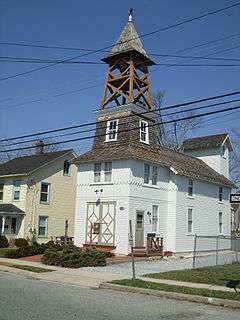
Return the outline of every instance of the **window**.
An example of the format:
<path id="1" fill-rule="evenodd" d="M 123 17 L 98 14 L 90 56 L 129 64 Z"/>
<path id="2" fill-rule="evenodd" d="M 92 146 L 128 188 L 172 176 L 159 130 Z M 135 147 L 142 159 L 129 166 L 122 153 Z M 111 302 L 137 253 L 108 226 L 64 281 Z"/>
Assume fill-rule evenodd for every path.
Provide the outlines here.
<path id="1" fill-rule="evenodd" d="M 105 162 L 104 173 L 104 180 L 105 182 L 109 182 L 111 181 L 112 171 L 112 162 Z"/>
<path id="2" fill-rule="evenodd" d="M 107 122 L 106 137 L 106 141 L 116 141 L 117 139 L 118 124 L 118 120 L 111 120 Z"/>
<path id="3" fill-rule="evenodd" d="M 140 141 L 145 143 L 149 143 L 149 135 L 148 128 L 149 130 L 148 126 L 148 122 L 141 120 L 140 121 Z"/>
<path id="4" fill-rule="evenodd" d="M 189 180 L 188 183 L 188 196 L 193 196 L 193 180 Z"/>
<path id="5" fill-rule="evenodd" d="M 40 237 L 47 237 L 48 231 L 48 217 L 46 216 L 39 216 L 39 220 L 38 235 Z"/>
<path id="6" fill-rule="evenodd" d="M 66 160 L 64 162 L 63 173 L 64 175 L 68 175 L 69 177 L 70 173 L 70 164 L 71 166 L 70 161 Z"/>
<path id="7" fill-rule="evenodd" d="M 158 216 L 158 207 L 157 205 L 153 205 L 152 210 L 152 232 L 157 232 Z"/>
<path id="8" fill-rule="evenodd" d="M 158 170 L 157 166 L 153 166 L 152 169 L 152 185 L 157 185 L 158 171 Z"/>
<path id="9" fill-rule="evenodd" d="M 219 212 L 219 234 L 222 234 L 223 232 L 223 227 L 222 216 L 222 212 Z"/>
<path id="10" fill-rule="evenodd" d="M 94 166 L 94 182 L 100 182 L 101 178 L 101 163 L 95 163 Z"/>
<path id="11" fill-rule="evenodd" d="M 5 220 L 4 230 L 4 234 L 16 234 L 17 224 L 17 218 L 15 217 L 7 216 Z"/>
<path id="12" fill-rule="evenodd" d="M 13 183 L 13 200 L 16 201 L 20 200 L 20 191 L 21 181 L 19 180 L 14 180 Z"/>
<path id="13" fill-rule="evenodd" d="M 144 182 L 145 184 L 149 184 L 150 176 L 150 165 L 146 164 L 144 164 Z"/>
<path id="14" fill-rule="evenodd" d="M 50 184 L 48 183 L 41 183 L 41 187 L 40 202 L 43 203 L 49 203 L 50 197 Z"/>
<path id="15" fill-rule="evenodd" d="M 222 202 L 223 200 L 223 188 L 221 187 L 219 187 L 219 202 Z"/>
<path id="16" fill-rule="evenodd" d="M 2 180 L 0 180 L 0 201 L 4 200 L 3 199 L 4 184 L 4 181 Z"/>
<path id="17" fill-rule="evenodd" d="M 188 210 L 188 233 L 192 233 L 193 231 L 193 210 L 194 209 L 190 208 Z"/>

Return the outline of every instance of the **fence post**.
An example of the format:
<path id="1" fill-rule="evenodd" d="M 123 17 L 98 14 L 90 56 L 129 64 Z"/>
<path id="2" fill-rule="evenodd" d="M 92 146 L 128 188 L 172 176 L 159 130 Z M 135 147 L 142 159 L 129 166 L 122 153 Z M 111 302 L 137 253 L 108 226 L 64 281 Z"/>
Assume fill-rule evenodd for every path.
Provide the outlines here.
<path id="1" fill-rule="evenodd" d="M 197 236 L 195 233 L 194 238 L 194 243 L 193 258 L 193 268 L 197 267 L 196 266 L 196 250 L 197 240 Z"/>
<path id="2" fill-rule="evenodd" d="M 131 247 L 131 252 L 132 268 L 132 278 L 134 281 L 136 277 L 135 276 L 135 262 L 134 258 L 133 245 L 133 239 L 132 224 L 132 220 L 129 220 L 129 243 Z"/>
<path id="3" fill-rule="evenodd" d="M 238 240 L 237 242 L 238 239 L 236 235 L 235 237 L 235 251 L 236 261 L 238 264 Z"/>
<path id="4" fill-rule="evenodd" d="M 218 239 L 219 241 L 219 236 L 217 236 L 216 241 L 216 265 L 218 265 L 218 254 L 219 243 Z"/>

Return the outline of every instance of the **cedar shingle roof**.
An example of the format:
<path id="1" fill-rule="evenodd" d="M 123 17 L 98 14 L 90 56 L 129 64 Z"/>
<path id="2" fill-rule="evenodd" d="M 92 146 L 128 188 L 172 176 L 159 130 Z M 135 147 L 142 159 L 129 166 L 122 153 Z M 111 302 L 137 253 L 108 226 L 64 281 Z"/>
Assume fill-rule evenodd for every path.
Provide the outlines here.
<path id="1" fill-rule="evenodd" d="M 226 186 L 233 188 L 234 184 L 224 176 L 218 173 L 201 160 L 191 156 L 166 148 L 155 148 L 134 146 L 130 144 L 128 145 L 124 144 L 120 145 L 102 148 L 95 148 L 76 158 L 75 163 L 99 162 L 104 161 L 111 161 L 131 158 L 154 163 L 159 164 L 166 167 L 175 169 L 179 175 L 182 175 L 193 179 L 205 181 L 219 185 Z"/>
<path id="2" fill-rule="evenodd" d="M 220 147 L 225 140 L 228 136 L 227 132 L 223 134 L 213 135 L 209 136 L 205 136 L 188 139 L 184 141 L 182 146 L 183 150 L 187 151 L 194 150 L 207 149 L 212 148 L 216 148 Z"/>
<path id="3" fill-rule="evenodd" d="M 15 174 L 23 175 L 28 174 L 33 171 L 46 164 L 68 153 L 72 152 L 72 150 L 61 150 L 63 151 L 59 151 L 33 155 L 20 157 L 13 159 L 7 162 L 0 165 L 0 176 L 11 175 L 17 175 Z"/>
<path id="4" fill-rule="evenodd" d="M 7 204 L 4 203 L 0 204 L 0 213 L 5 213 L 24 214 L 24 211 L 23 211 L 14 205 L 12 204 Z"/>
<path id="5" fill-rule="evenodd" d="M 103 61 L 108 62 L 109 58 L 119 54 L 133 51 L 141 54 L 141 56 L 144 56 L 149 63 L 150 64 L 154 64 L 154 63 L 148 56 L 145 50 L 136 30 L 134 26 L 133 22 L 128 22 L 122 32 L 111 52 L 107 57 L 103 59 Z"/>

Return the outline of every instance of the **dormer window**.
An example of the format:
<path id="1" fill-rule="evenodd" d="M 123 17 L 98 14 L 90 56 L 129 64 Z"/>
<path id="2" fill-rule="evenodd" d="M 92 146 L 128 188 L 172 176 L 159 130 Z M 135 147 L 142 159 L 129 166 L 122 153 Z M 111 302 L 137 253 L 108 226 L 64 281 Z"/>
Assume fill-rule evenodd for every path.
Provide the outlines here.
<path id="1" fill-rule="evenodd" d="M 188 180 L 188 196 L 192 197 L 193 195 L 193 180 L 189 179 L 191 180 Z"/>
<path id="2" fill-rule="evenodd" d="M 115 141 L 117 140 L 118 123 L 118 118 L 117 120 L 111 120 L 107 122 L 106 137 L 106 142 Z"/>
<path id="3" fill-rule="evenodd" d="M 70 161 L 69 160 L 65 160 L 64 162 L 63 171 L 63 175 L 65 175 L 69 176 L 70 174 Z"/>
<path id="4" fill-rule="evenodd" d="M 149 131 L 148 122 L 144 121 L 145 120 L 140 120 L 140 142 L 146 143 L 149 144 Z"/>

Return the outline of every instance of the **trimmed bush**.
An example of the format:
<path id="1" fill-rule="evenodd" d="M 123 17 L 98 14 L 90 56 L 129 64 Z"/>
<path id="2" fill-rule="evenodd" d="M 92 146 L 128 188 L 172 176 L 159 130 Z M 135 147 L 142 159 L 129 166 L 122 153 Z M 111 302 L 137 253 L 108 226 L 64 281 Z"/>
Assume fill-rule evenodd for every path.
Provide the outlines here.
<path id="1" fill-rule="evenodd" d="M 7 238 L 5 237 L 7 236 L 1 235 L 0 236 L 0 248 L 5 248 L 9 247 L 9 243 Z"/>
<path id="2" fill-rule="evenodd" d="M 64 247 L 61 251 L 53 250 L 46 250 L 42 258 L 42 262 L 45 264 L 50 265 L 60 266 L 68 268 L 77 268 L 93 266 L 106 266 L 106 252 L 103 251 L 91 250 L 84 251 L 73 245 L 69 245 Z"/>
<path id="3" fill-rule="evenodd" d="M 15 250 L 10 250 L 5 253 L 5 257 L 10 258 L 17 258 L 31 256 L 35 255 L 42 254 L 44 253 L 45 249 L 42 245 L 36 244 L 35 244 L 31 246 L 21 247 Z"/>
<path id="4" fill-rule="evenodd" d="M 28 241 L 26 239 L 22 238 L 17 238 L 19 239 L 15 239 L 15 246 L 19 248 L 26 247 L 29 245 Z"/>

